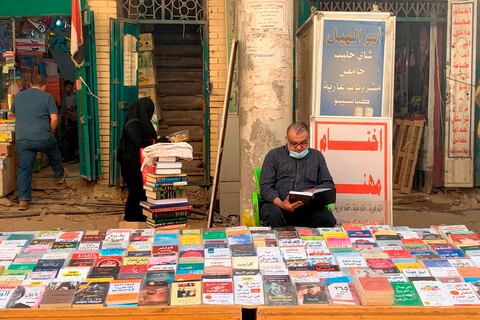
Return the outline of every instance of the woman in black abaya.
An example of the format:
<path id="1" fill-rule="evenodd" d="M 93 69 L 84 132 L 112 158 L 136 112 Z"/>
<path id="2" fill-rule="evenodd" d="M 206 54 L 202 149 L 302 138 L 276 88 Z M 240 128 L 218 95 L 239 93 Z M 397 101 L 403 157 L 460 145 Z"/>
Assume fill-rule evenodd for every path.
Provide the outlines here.
<path id="1" fill-rule="evenodd" d="M 117 154 L 118 160 L 121 166 L 121 173 L 128 187 L 128 198 L 125 207 L 125 212 L 124 221 L 145 221 L 145 217 L 142 213 L 142 209 L 139 203 L 146 199 L 141 170 L 140 153 L 140 149 L 148 146 L 154 143 L 157 136 L 154 128 L 151 122 L 155 107 L 153 101 L 149 98 L 141 98 L 131 105 L 128 110 Z"/>

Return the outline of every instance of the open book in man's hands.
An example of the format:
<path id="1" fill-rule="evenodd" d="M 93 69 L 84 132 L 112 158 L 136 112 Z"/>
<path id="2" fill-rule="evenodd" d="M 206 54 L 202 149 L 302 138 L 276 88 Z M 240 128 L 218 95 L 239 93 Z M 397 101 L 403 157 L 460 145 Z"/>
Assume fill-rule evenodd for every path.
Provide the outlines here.
<path id="1" fill-rule="evenodd" d="M 333 203 L 335 203 L 336 199 L 336 188 L 319 188 L 312 191 L 289 191 L 289 200 L 291 204 L 297 201 L 302 201 L 306 206 L 310 205 L 314 201 L 316 206 L 324 206 Z"/>

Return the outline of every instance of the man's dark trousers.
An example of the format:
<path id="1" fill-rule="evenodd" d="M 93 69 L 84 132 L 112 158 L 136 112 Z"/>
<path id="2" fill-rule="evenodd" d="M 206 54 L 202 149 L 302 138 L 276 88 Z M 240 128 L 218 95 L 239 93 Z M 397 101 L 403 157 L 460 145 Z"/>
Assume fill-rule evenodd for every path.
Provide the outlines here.
<path id="1" fill-rule="evenodd" d="M 294 212 L 288 212 L 281 209 L 273 203 L 269 202 L 262 202 L 260 210 L 260 215 L 264 225 L 274 227 L 291 226 L 312 227 L 310 228 L 323 227 L 334 227 L 336 224 L 336 220 L 331 211 L 328 210 L 324 207 L 319 207 L 314 205 L 308 206 L 303 205 L 295 210 Z"/>

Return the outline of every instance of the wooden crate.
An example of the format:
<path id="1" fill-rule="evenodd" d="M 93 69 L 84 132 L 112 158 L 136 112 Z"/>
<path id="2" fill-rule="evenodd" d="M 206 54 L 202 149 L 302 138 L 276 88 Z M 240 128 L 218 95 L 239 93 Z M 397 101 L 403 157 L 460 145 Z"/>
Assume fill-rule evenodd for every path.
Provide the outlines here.
<path id="1" fill-rule="evenodd" d="M 395 120 L 393 139 L 393 189 L 398 190 L 402 193 L 410 193 L 412 188 L 413 180 L 421 141 L 423 136 L 424 122 L 423 120 Z"/>

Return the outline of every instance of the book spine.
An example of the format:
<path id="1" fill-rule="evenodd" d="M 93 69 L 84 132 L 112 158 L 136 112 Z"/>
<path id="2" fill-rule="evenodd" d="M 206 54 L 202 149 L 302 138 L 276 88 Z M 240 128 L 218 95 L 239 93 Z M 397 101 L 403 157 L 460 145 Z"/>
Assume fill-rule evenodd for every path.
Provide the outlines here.
<path id="1" fill-rule="evenodd" d="M 152 227 L 167 227 L 181 225 L 186 225 L 185 221 L 181 221 L 177 222 L 173 221 L 174 222 L 155 223 L 147 220 L 146 222 L 147 224 L 148 225 Z"/>
<path id="2" fill-rule="evenodd" d="M 172 184 L 178 182 L 182 182 L 187 181 L 187 177 L 173 177 L 171 178 L 156 178 L 152 179 L 155 180 L 152 182 L 154 186 L 158 186 L 164 184 Z"/>
<path id="3" fill-rule="evenodd" d="M 170 224 L 179 222 L 181 223 L 185 223 L 188 219 L 186 216 L 184 217 L 167 218 L 163 219 L 153 219 L 147 218 L 147 221 L 154 224 L 158 225 L 159 224 Z"/>
<path id="4" fill-rule="evenodd" d="M 147 190 L 146 196 L 153 199 L 157 200 L 164 199 L 170 199 L 184 197 L 184 190 L 177 187 L 176 187 L 169 190 L 160 189 L 152 190 L 154 191 Z"/>
<path id="5" fill-rule="evenodd" d="M 150 208 L 144 207 L 144 210 L 154 213 L 170 212 L 181 211 L 187 211 L 192 210 L 193 207 L 190 205 L 188 206 L 176 206 L 161 208 Z"/>
<path id="6" fill-rule="evenodd" d="M 185 228 L 187 227 L 187 224 L 185 223 L 183 224 L 176 224 L 164 226 L 160 226 L 150 225 L 153 227 L 158 230 L 173 230 Z"/>
<path id="7" fill-rule="evenodd" d="M 190 211 L 183 210 L 185 211 L 163 212 L 165 213 L 153 213 L 146 210 L 143 211 L 143 212 L 145 216 L 149 217 L 148 218 L 157 220 L 160 219 L 171 219 L 181 217 L 187 217 L 189 212 Z"/>

